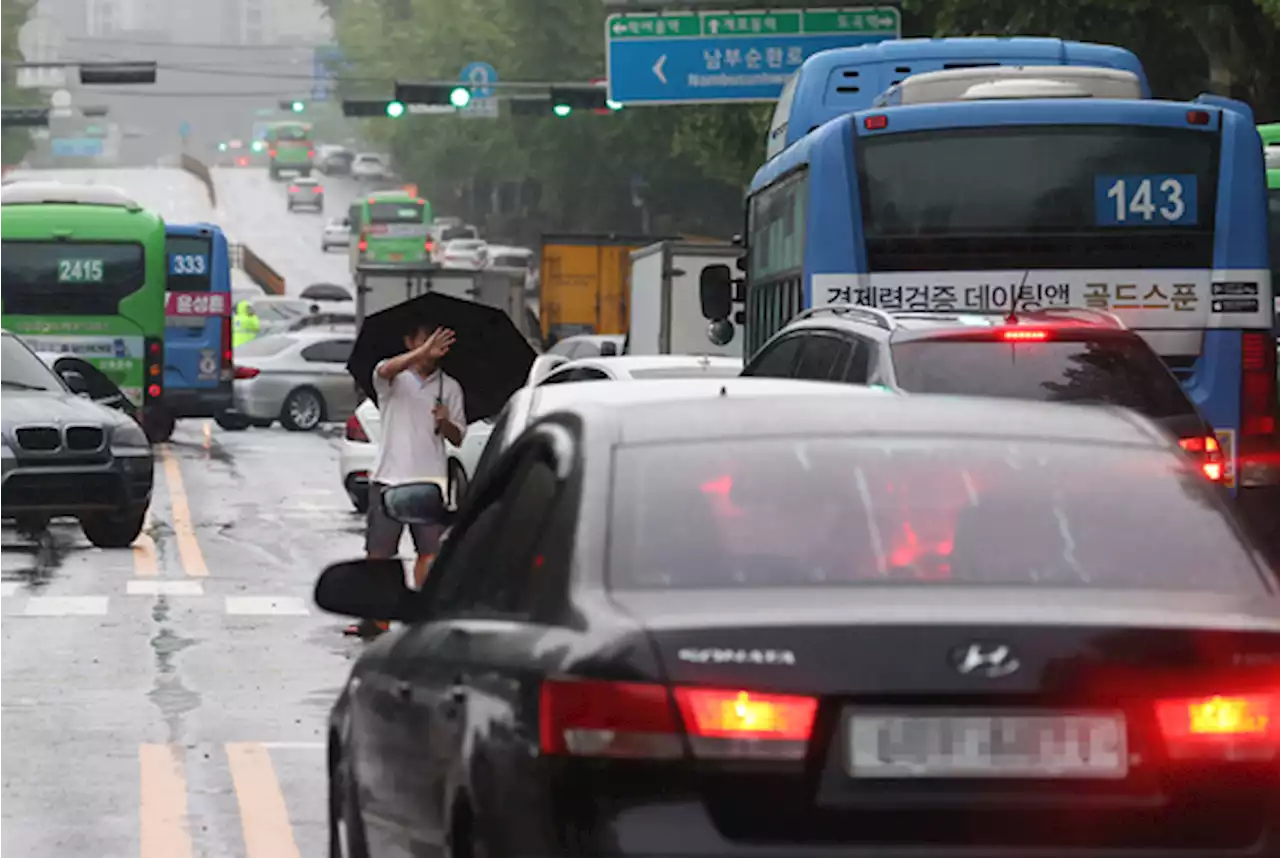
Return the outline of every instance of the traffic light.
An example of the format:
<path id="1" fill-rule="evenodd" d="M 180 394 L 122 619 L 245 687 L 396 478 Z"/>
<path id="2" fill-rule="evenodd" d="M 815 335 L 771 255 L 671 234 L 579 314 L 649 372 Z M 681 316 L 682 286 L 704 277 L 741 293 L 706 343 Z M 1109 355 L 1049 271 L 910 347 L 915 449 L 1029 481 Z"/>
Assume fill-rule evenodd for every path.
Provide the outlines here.
<path id="1" fill-rule="evenodd" d="M 364 118 L 384 117 L 399 118 L 405 114 L 406 106 L 401 100 L 342 100 L 343 115 L 347 117 Z"/>
<path id="2" fill-rule="evenodd" d="M 608 100 L 606 88 L 598 86 L 576 87 L 552 88 L 550 94 L 553 113 L 560 118 L 568 116 L 575 110 L 590 110 L 600 113 L 606 113 L 621 109 L 621 104 Z"/>
<path id="3" fill-rule="evenodd" d="M 251 150 L 256 153 L 261 152 L 264 148 L 264 142 L 261 140 L 254 140 L 251 144 Z"/>
<path id="4" fill-rule="evenodd" d="M 80 81 L 82 85 L 105 84 L 155 84 L 157 64 L 153 62 L 86 62 L 79 65 Z"/>
<path id="5" fill-rule="evenodd" d="M 46 127 L 49 123 L 50 110 L 46 108 L 4 108 L 0 117 L 0 125 L 6 128 L 13 127 Z"/>
<path id="6" fill-rule="evenodd" d="M 305 111 L 306 105 L 304 101 L 291 99 L 289 100 L 282 100 L 278 103 L 281 110 L 290 111 L 296 113 L 301 113 Z"/>
<path id="7" fill-rule="evenodd" d="M 395 86 L 395 100 L 405 105 L 415 104 L 445 106 L 449 105 L 459 109 L 465 108 L 472 99 L 470 88 L 460 85 L 428 84 L 404 84 L 397 82 Z"/>

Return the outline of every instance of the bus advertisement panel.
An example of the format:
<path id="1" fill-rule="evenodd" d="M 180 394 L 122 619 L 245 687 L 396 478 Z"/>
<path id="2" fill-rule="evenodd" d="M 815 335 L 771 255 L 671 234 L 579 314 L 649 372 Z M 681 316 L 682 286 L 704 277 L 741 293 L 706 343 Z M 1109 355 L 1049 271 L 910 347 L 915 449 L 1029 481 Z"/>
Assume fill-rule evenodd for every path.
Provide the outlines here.
<path id="1" fill-rule="evenodd" d="M 201 223 L 188 225 L 166 225 L 167 278 L 166 295 L 165 371 L 166 407 L 174 417 L 216 417 L 232 407 L 232 363 L 231 286 L 229 248 L 225 234 L 216 224 Z"/>
<path id="2" fill-rule="evenodd" d="M 3 200 L 2 239 L 2 325 L 23 337 L 36 352 L 73 354 L 89 361 L 109 377 L 142 412 L 145 422 L 154 418 L 163 399 L 165 272 L 165 236 L 163 220 L 157 215 L 102 189 L 64 185 L 46 193 L 33 185 L 7 188 Z M 82 189 L 88 202 L 73 201 Z"/>
<path id="3" fill-rule="evenodd" d="M 1066 306 L 1108 310 L 1142 334 L 1165 360 L 1230 452 L 1226 482 L 1233 490 L 1254 478 L 1240 466 L 1268 459 L 1275 436 L 1275 358 L 1263 159 L 1251 115 L 1218 103 L 1064 98 L 957 102 L 869 110 L 831 121 L 761 167 L 749 191 L 745 306 L 746 350 L 749 355 L 801 309 L 839 303 L 861 304 L 887 310 L 963 312 Z"/>

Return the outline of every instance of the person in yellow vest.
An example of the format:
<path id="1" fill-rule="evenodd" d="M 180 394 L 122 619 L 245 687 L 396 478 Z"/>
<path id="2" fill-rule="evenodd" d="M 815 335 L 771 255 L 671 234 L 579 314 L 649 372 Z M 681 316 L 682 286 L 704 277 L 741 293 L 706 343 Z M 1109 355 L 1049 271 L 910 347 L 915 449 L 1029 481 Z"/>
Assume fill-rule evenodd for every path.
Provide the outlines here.
<path id="1" fill-rule="evenodd" d="M 249 301 L 243 300 L 238 302 L 233 320 L 233 333 L 232 344 L 234 348 L 251 341 L 259 334 L 261 325 L 260 320 L 255 314 Z"/>

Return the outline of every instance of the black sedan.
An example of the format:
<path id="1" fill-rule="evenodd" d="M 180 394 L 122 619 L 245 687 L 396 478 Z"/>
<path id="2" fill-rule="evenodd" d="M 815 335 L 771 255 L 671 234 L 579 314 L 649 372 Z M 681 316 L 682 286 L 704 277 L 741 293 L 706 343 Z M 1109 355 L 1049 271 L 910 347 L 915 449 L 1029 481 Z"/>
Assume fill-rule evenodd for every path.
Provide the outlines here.
<path id="1" fill-rule="evenodd" d="M 1280 600 L 1277 585 L 1194 462 L 1151 422 L 1119 409 L 932 397 L 740 397 L 730 393 L 694 401 L 571 405 L 532 424 L 465 504 L 421 594 L 406 590 L 398 561 L 363 561 L 329 567 L 317 584 L 317 603 L 330 611 L 406 622 L 367 649 L 342 692 L 330 720 L 331 831 L 336 855 L 667 856 L 1223 856 L 1280 854 Z M 418 483 L 387 492 L 388 511 L 404 521 L 439 514 L 439 490 Z"/>

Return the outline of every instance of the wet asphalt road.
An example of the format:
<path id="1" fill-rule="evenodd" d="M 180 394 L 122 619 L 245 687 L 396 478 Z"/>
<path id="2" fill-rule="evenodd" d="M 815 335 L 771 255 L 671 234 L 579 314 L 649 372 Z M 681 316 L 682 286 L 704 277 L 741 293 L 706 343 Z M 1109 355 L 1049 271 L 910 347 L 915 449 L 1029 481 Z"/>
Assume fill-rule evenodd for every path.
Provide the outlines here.
<path id="1" fill-rule="evenodd" d="M 181 421 L 172 443 L 157 447 L 156 488 L 146 532 L 130 550 L 103 550 L 90 547 L 74 522 L 56 523 L 37 546 L 5 527 L 0 562 L 2 577 L 3 790 L 0 852 L 45 858 L 289 858 L 327 854 L 324 730 L 326 715 L 361 644 L 340 635 L 346 621 L 320 613 L 311 601 L 313 583 L 324 564 L 361 555 L 363 526 L 340 487 L 337 466 L 340 426 L 316 434 L 289 433 L 278 427 L 226 433 L 208 420 Z M 321 280 L 347 284 L 345 255 L 319 251 L 321 216 L 285 213 L 284 185 L 268 182 L 264 171 L 216 171 L 220 206 L 212 210 L 199 183 L 178 170 L 122 170 L 56 175 L 71 181 L 87 177 L 120 187 L 173 221 L 214 220 L 284 274 L 290 293 Z M 330 187 L 329 215 L 342 213 L 357 187 Z"/>

